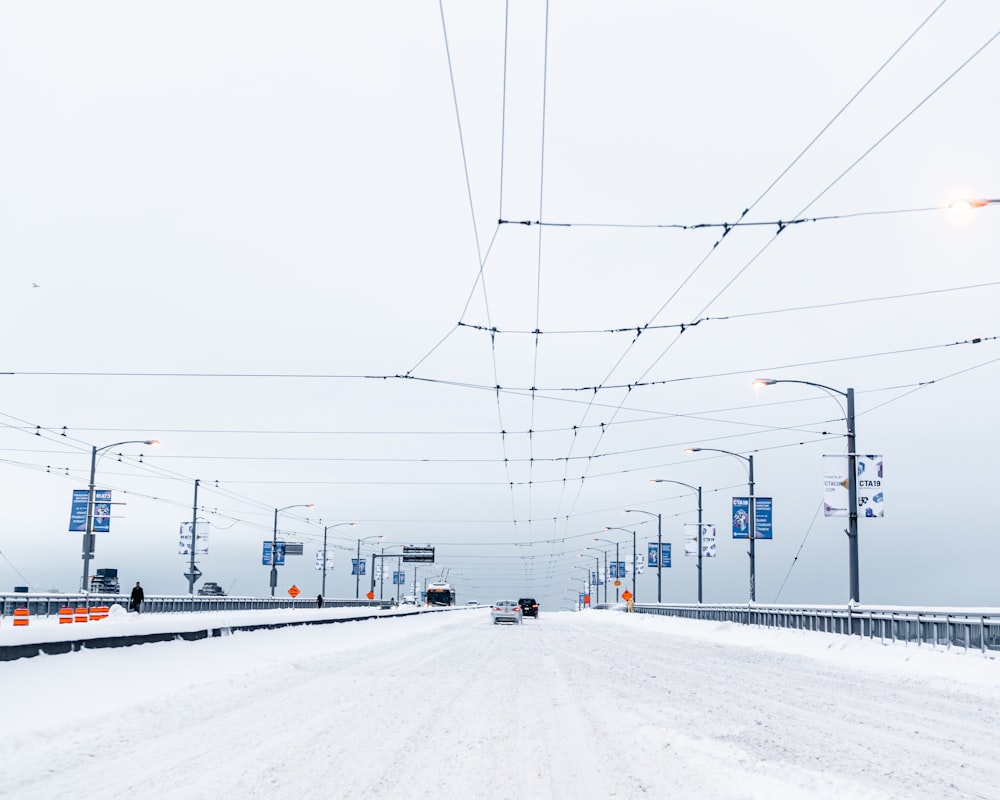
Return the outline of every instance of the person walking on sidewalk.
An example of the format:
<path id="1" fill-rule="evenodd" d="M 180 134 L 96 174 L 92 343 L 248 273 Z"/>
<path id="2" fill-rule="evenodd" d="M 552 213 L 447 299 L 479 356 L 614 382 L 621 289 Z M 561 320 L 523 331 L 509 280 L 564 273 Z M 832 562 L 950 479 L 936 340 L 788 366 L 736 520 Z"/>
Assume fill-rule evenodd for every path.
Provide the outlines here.
<path id="1" fill-rule="evenodd" d="M 144 592 L 139 582 L 137 580 L 135 587 L 132 589 L 130 597 L 130 609 L 134 610 L 137 613 L 141 613 L 141 605 L 144 601 Z"/>

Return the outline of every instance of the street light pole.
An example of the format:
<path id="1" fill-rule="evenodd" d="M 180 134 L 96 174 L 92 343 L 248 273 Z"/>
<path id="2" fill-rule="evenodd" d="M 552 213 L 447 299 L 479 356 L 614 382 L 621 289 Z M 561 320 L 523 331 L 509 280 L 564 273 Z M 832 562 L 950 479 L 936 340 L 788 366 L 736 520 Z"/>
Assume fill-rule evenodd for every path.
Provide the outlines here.
<path id="1" fill-rule="evenodd" d="M 616 551 L 615 563 L 616 567 L 615 571 L 616 575 L 616 583 L 620 583 L 621 576 L 618 571 L 620 563 L 619 542 L 615 540 L 609 540 L 595 537 L 592 541 L 600 541 L 615 545 Z M 632 532 L 627 529 L 621 528 L 604 527 L 604 530 L 621 530 L 627 532 Z M 620 600 L 620 589 L 616 584 L 616 605 Z"/>
<path id="2" fill-rule="evenodd" d="M 599 556 L 583 553 L 577 555 L 580 557 L 593 557 L 595 560 L 595 569 L 594 574 L 597 580 L 596 585 L 594 588 L 597 598 L 598 604 L 600 601 L 599 592 L 600 594 L 600 560 Z"/>
<path id="3" fill-rule="evenodd" d="M 324 526 L 324 530 L 322 556 L 322 571 L 321 596 L 325 598 L 326 594 L 325 586 L 327 569 L 327 536 L 328 530 L 343 526 L 357 526 L 356 522 L 340 523 Z"/>
<path id="4" fill-rule="evenodd" d="M 597 548 L 586 547 L 585 549 L 592 549 L 602 553 L 604 557 L 604 570 L 603 574 L 604 594 L 604 603 L 607 604 L 607 583 L 608 579 L 607 558 L 607 551 Z"/>
<path id="5" fill-rule="evenodd" d="M 658 535 L 657 540 L 658 544 L 657 559 L 657 584 L 658 588 L 657 595 L 657 603 L 662 602 L 662 525 L 661 514 L 637 509 L 624 509 L 624 513 L 643 513 L 657 518 L 657 526 Z"/>
<path id="6" fill-rule="evenodd" d="M 277 584 L 277 536 L 278 516 L 280 512 L 299 507 L 311 509 L 315 508 L 315 504 L 296 504 L 274 509 L 274 518 L 272 542 L 271 559 L 270 584 L 270 595 L 274 597 Z"/>
<path id="7" fill-rule="evenodd" d="M 636 530 L 617 527 L 605 527 L 604 530 L 619 530 L 632 534 L 633 550 L 632 591 L 632 603 L 636 602 L 636 575 L 637 557 L 636 534 Z M 618 593 L 616 589 L 616 603 Z M 616 557 L 617 555 L 617 542 L 616 544 Z"/>
<path id="8" fill-rule="evenodd" d="M 756 602 L 755 575 L 755 564 L 756 512 L 754 475 L 754 463 L 753 454 L 746 456 L 731 451 L 714 448 L 694 447 L 685 449 L 685 453 L 706 452 L 716 452 L 726 454 L 742 460 L 748 464 L 748 486 L 749 490 L 748 507 L 749 517 L 748 524 L 750 571 L 750 602 Z"/>
<path id="9" fill-rule="evenodd" d="M 848 464 L 848 528 L 847 533 L 849 540 L 849 580 L 850 600 L 856 603 L 860 602 L 859 573 L 857 470 L 856 434 L 854 388 L 850 387 L 843 391 L 821 384 L 802 380 L 757 378 L 753 381 L 753 385 L 761 387 L 782 383 L 796 383 L 816 387 L 834 395 L 839 395 L 846 399 L 846 409 Z M 983 205 L 999 201 L 978 201 Z"/>
<path id="10" fill-rule="evenodd" d="M 383 535 L 372 536 L 357 539 L 357 555 L 355 567 L 356 583 L 356 599 L 360 598 L 359 590 L 360 582 L 360 566 L 361 562 L 360 557 L 361 546 L 362 542 L 374 539 L 382 539 Z"/>
<path id="11" fill-rule="evenodd" d="M 698 549 L 697 558 L 698 584 L 698 604 L 702 603 L 702 560 L 703 556 L 702 547 L 702 486 L 696 487 L 686 483 L 679 481 L 667 479 L 654 479 L 650 482 L 657 483 L 665 482 L 680 485 L 690 489 L 697 493 L 698 505 L 697 511 L 698 515 L 698 530 L 697 545 Z"/>
<path id="12" fill-rule="evenodd" d="M 88 589 L 90 560 L 94 557 L 94 524 L 96 465 L 98 458 L 98 454 L 111 448 L 127 444 L 139 444 L 155 446 L 159 445 L 159 440 L 131 440 L 114 443 L 100 447 L 93 446 L 90 470 L 85 530 L 83 537 L 82 548 L 83 569 L 81 591 L 86 593 Z"/>

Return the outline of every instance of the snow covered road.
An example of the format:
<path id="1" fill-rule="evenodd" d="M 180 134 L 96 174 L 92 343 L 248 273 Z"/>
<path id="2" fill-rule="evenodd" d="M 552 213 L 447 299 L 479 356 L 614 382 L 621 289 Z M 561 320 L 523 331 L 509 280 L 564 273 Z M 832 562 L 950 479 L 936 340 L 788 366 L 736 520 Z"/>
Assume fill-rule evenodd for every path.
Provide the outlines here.
<path id="1" fill-rule="evenodd" d="M 1000 784 L 1000 662 L 979 654 L 922 650 L 817 633 L 745 629 L 738 626 L 602 611 L 547 613 L 520 626 L 492 626 L 487 610 L 236 634 L 214 639 L 46 656 L 0 664 L 6 733 L 0 776 L 0 796 L 22 800 L 68 798 L 406 798 L 971 798 L 994 798 Z"/>

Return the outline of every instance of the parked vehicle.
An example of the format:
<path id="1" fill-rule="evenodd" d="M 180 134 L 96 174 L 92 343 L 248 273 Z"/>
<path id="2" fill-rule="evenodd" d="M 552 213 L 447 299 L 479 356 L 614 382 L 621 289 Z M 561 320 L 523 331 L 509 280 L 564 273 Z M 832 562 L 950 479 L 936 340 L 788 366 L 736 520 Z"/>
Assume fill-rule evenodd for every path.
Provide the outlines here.
<path id="1" fill-rule="evenodd" d="M 198 590 L 198 595 L 203 596 L 226 596 L 226 593 L 218 583 L 209 581 L 204 583 Z"/>
<path id="2" fill-rule="evenodd" d="M 512 600 L 499 600 L 491 607 L 491 614 L 493 625 L 502 622 L 509 622 L 515 624 L 521 624 L 523 615 L 521 606 L 516 602 Z"/>
<path id="3" fill-rule="evenodd" d="M 529 616 L 537 618 L 539 613 L 539 608 L 537 603 L 534 598 L 521 598 L 517 601 L 522 610 L 524 616 Z"/>

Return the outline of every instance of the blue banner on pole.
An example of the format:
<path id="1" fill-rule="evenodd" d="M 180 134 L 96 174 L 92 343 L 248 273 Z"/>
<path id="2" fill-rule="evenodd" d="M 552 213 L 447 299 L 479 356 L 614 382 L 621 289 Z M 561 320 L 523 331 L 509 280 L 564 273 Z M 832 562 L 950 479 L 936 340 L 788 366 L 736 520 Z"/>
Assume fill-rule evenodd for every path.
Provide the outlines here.
<path id="1" fill-rule="evenodd" d="M 406 582 L 405 573 L 404 571 L 393 571 L 393 585 L 405 585 Z"/>
<path id="2" fill-rule="evenodd" d="M 366 575 L 366 559 L 362 559 L 352 558 L 352 575 Z"/>
<path id="3" fill-rule="evenodd" d="M 262 552 L 262 565 L 267 566 L 282 566 L 285 564 L 286 544 L 283 540 L 276 543 L 275 555 L 277 557 L 272 565 L 272 541 L 264 541 Z"/>
<path id="4" fill-rule="evenodd" d="M 94 503 L 92 532 L 110 532 L 110 518 L 111 490 L 94 490 Z M 69 528 L 70 532 L 86 532 L 87 522 L 87 509 L 89 494 L 89 489 L 73 490 L 73 496 L 71 510 L 71 518 Z"/>
<path id="5" fill-rule="evenodd" d="M 772 539 L 773 504 L 771 497 L 755 497 L 755 539 Z M 749 497 L 732 497 L 733 518 L 732 535 L 734 539 L 749 538 Z"/>
<path id="6" fill-rule="evenodd" d="M 654 568 L 663 567 L 667 568 L 671 567 L 671 543 L 648 542 L 647 564 L 649 568 Z"/>

